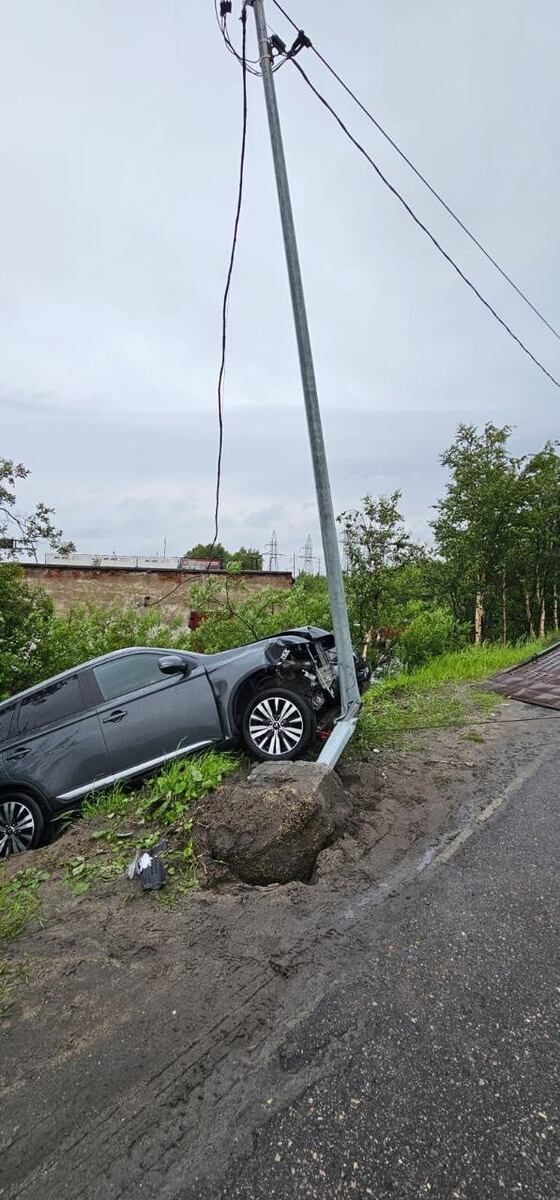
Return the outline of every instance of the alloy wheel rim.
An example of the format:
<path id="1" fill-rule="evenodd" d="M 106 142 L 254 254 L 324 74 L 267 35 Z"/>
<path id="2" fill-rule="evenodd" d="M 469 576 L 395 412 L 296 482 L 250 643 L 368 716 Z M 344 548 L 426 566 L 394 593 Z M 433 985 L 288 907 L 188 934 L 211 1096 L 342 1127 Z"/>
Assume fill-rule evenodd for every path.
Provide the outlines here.
<path id="1" fill-rule="evenodd" d="M 0 858 L 5 858 L 12 854 L 22 852 L 29 849 L 32 843 L 35 831 L 35 821 L 31 811 L 22 801 L 5 801 L 0 803 Z"/>
<path id="2" fill-rule="evenodd" d="M 252 712 L 249 722 L 249 732 L 253 742 L 260 751 L 272 756 L 280 756 L 296 749 L 302 739 L 304 728 L 303 717 L 298 707 L 284 696 L 270 696 L 258 702 Z"/>

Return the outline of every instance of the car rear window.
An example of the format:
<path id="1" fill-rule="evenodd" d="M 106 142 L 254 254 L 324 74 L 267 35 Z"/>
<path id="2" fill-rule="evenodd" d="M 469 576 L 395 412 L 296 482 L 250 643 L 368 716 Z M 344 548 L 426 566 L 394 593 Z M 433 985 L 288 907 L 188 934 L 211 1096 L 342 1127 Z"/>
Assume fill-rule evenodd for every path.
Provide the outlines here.
<path id="1" fill-rule="evenodd" d="M 8 740 L 10 728 L 15 707 L 15 705 L 11 705 L 8 707 L 0 710 L 0 745 L 4 742 Z"/>
<path id="2" fill-rule="evenodd" d="M 93 668 L 94 675 L 104 700 L 110 700 L 142 689 L 153 684 L 162 682 L 170 678 L 159 670 L 158 662 L 163 650 L 155 654 L 132 654 L 108 661 Z"/>
<path id="3" fill-rule="evenodd" d="M 79 713 L 89 707 L 83 697 L 78 674 L 74 674 L 43 688 L 22 700 L 18 716 L 18 733 L 23 734 L 33 732 L 42 727 L 53 724 Z"/>

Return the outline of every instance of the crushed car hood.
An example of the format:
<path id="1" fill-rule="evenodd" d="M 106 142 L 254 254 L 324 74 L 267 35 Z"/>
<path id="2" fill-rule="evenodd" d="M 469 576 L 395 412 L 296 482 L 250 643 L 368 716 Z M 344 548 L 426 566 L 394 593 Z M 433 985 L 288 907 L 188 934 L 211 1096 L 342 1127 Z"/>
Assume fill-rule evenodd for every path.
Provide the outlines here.
<path id="1" fill-rule="evenodd" d="M 283 641 L 294 643 L 301 643 L 317 641 L 325 642 L 329 645 L 334 645 L 334 635 L 328 631 L 316 626 L 306 626 L 279 632 L 262 639 L 247 643 L 229 650 L 207 655 L 203 654 L 196 656 L 209 668 L 214 668 L 247 654 L 256 649 L 261 648 L 272 642 Z"/>

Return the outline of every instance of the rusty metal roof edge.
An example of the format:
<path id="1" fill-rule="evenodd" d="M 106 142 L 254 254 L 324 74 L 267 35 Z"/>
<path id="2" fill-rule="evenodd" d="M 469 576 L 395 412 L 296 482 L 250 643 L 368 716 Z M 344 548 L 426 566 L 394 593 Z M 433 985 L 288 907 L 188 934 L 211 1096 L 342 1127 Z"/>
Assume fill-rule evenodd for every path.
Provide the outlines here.
<path id="1" fill-rule="evenodd" d="M 504 676 L 507 676 L 527 665 L 560 648 L 560 639 L 541 650 L 511 666 L 496 673 L 496 675 L 490 677 L 490 679 L 498 679 Z"/>

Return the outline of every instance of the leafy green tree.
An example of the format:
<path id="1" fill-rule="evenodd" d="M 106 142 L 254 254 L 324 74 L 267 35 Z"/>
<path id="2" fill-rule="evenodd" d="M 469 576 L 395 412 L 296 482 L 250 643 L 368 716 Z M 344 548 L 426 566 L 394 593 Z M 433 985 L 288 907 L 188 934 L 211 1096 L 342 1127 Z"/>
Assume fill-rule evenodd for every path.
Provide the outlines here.
<path id="1" fill-rule="evenodd" d="M 0 700 L 33 684 L 48 674 L 49 652 L 49 636 L 55 609 L 50 598 L 43 590 L 27 584 L 23 570 L 18 564 L 5 562 L 0 564 Z"/>
<path id="2" fill-rule="evenodd" d="M 186 649 L 190 643 L 190 633 L 185 628 L 180 618 L 170 621 L 165 620 L 157 608 L 139 609 L 116 604 L 106 607 L 89 604 L 81 604 L 71 607 L 67 613 L 52 615 L 46 631 L 44 650 L 44 661 L 50 675 L 66 670 L 92 658 L 130 646 L 154 646 L 172 649 L 177 648 Z"/>
<path id="3" fill-rule="evenodd" d="M 408 624 L 399 637 L 397 645 L 398 653 L 407 669 L 413 670 L 421 666 L 430 659 L 457 648 L 461 640 L 461 633 L 451 610 L 443 606 L 424 607 L 421 602 L 415 601 L 410 603 Z"/>
<path id="4" fill-rule="evenodd" d="M 288 591 L 269 587 L 253 591 L 237 577 L 234 571 L 229 571 L 224 579 L 207 577 L 191 589 L 191 602 L 194 609 L 208 615 L 192 635 L 191 646 L 197 651 L 211 653 L 270 636 L 287 629 L 311 624 L 330 629 L 331 621 L 326 581 L 323 577 L 301 576 Z"/>
<path id="5" fill-rule="evenodd" d="M 9 459 L 0 458 L 0 696 L 4 697 L 31 685 L 43 676 L 48 668 L 48 642 L 54 611 L 53 603 L 44 591 L 27 584 L 23 570 L 12 560 L 18 555 L 23 554 L 38 560 L 38 546 L 44 541 L 63 555 L 74 549 L 73 543 L 63 541 L 62 531 L 57 529 L 53 521 L 54 510 L 41 502 L 27 515 L 20 511 L 17 498 L 18 485 L 28 477 L 29 471 L 24 465 Z"/>
<path id="6" fill-rule="evenodd" d="M 24 465 L 9 459 L 0 458 L 0 560 L 13 558 L 18 554 L 27 554 L 37 561 L 38 544 L 44 541 L 61 554 L 68 553 L 75 549 L 72 542 L 64 541 L 62 531 L 53 524 L 54 509 L 40 502 L 30 514 L 22 515 L 17 506 L 17 490 L 18 482 L 27 479 L 30 473 Z"/>
<path id="7" fill-rule="evenodd" d="M 185 557 L 190 558 L 206 560 L 210 559 L 220 561 L 224 566 L 228 557 L 227 552 L 221 543 L 214 544 L 210 543 L 204 544 L 200 543 L 185 552 Z"/>
<path id="8" fill-rule="evenodd" d="M 199 543 L 186 552 L 186 557 L 198 559 L 208 559 L 220 561 L 224 569 L 230 565 L 239 571 L 262 570 L 263 560 L 262 554 L 257 549 L 241 547 L 237 551 L 229 552 L 220 542 L 213 546 L 212 543 L 205 544 Z"/>
<path id="9" fill-rule="evenodd" d="M 263 556 L 259 550 L 252 548 L 246 548 L 242 546 L 238 550 L 226 553 L 226 563 L 229 565 L 235 565 L 238 570 L 242 572 L 247 571 L 261 571 L 263 567 Z"/>
<path id="10" fill-rule="evenodd" d="M 552 616 L 553 629 L 558 632 L 558 582 L 560 551 L 560 459 L 554 443 L 548 441 L 540 452 L 524 459 L 520 477 L 523 501 L 523 519 L 517 554 L 518 575 L 522 589 L 528 632 L 544 637 L 547 625 L 547 616 Z"/>
<path id="11" fill-rule="evenodd" d="M 441 462 L 451 472 L 445 495 L 436 505 L 437 516 L 432 525 L 438 550 L 443 560 L 450 594 L 456 616 L 464 620 L 468 611 L 472 624 L 475 644 L 479 645 L 486 634 L 496 632 L 500 626 L 503 641 L 507 638 L 507 612 L 508 590 L 512 564 L 522 525 L 522 499 L 519 482 L 518 461 L 509 453 L 508 444 L 511 431 L 508 425 L 500 428 L 488 422 L 480 434 L 472 424 L 460 424 L 453 444 L 441 457 Z"/>
<path id="12" fill-rule="evenodd" d="M 368 653 L 376 630 L 394 622 L 397 611 L 403 605 L 407 576 L 410 586 L 414 567 L 419 568 L 424 552 L 412 540 L 405 528 L 399 508 L 401 493 L 396 491 L 390 495 L 376 499 L 369 495 L 363 497 L 361 509 L 342 513 L 338 519 L 342 528 L 345 565 L 345 584 L 352 627 L 364 648 L 364 655 Z M 410 591 L 405 598 L 410 599 Z"/>

